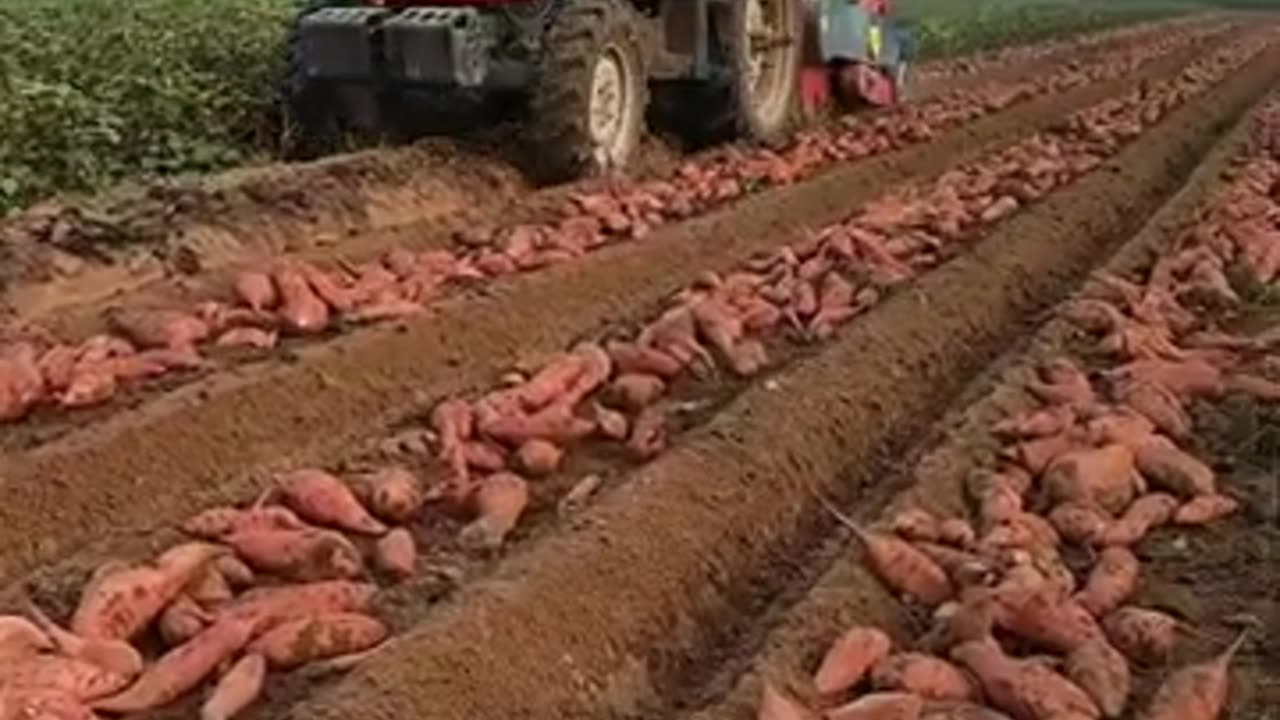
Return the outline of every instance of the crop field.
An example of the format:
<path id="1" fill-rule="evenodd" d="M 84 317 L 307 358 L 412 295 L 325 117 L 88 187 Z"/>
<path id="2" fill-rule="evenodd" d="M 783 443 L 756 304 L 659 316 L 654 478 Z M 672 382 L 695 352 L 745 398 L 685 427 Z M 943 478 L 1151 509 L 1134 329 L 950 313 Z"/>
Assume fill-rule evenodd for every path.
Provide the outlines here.
<path id="1" fill-rule="evenodd" d="M 446 140 L 353 152 L 301 164 L 274 162 L 268 69 L 282 15 L 276 2 L 139 0 L 108 13 L 100 1 L 0 2 L 17 21 L 3 23 L 6 93 L 3 175 L 14 207 L 66 188 L 89 190 L 143 173 L 196 173 L 197 181 L 13 212 L 0 232 L 0 720 L 493 720 L 1268 720 L 1280 692 L 1280 526 L 1280 15 L 1185 11 L 1184 3 L 1133 3 L 1123 23 L 1091 3 L 905 2 L 925 54 L 917 92 L 894 107 L 817 119 L 777 144 L 731 143 L 683 153 L 657 147 L 630 174 L 534 187 L 498 152 Z M 49 34 L 72 4 L 94 31 L 75 41 Z M 1050 41 L 1032 20 L 1079 31 Z"/>

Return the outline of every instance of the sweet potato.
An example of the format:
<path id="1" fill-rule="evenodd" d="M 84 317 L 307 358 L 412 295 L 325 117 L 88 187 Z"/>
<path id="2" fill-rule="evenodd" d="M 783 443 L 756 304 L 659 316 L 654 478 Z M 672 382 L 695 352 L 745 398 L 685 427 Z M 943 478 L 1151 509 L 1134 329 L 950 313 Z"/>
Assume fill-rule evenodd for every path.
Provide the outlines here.
<path id="1" fill-rule="evenodd" d="M 1134 454 L 1124 446 L 1112 444 L 1101 448 L 1069 452 L 1056 459 L 1045 471 L 1042 480 L 1053 502 L 1073 502 L 1100 507 L 1112 513 L 1119 513 L 1130 504 L 1139 486 Z"/>
<path id="2" fill-rule="evenodd" d="M 559 466 L 564 456 L 564 451 L 553 443 L 540 439 L 531 439 L 522 444 L 516 453 L 516 458 L 521 469 L 530 476 L 539 477 L 553 473 Z"/>
<path id="3" fill-rule="evenodd" d="M 662 378 L 653 374 L 629 373 L 619 376 L 611 383 L 606 394 L 606 400 L 611 404 L 626 410 L 638 411 L 654 403 L 666 392 L 666 385 Z"/>
<path id="4" fill-rule="evenodd" d="M 1206 465 L 1179 448 L 1170 439 L 1156 435 L 1145 440 L 1135 455 L 1137 467 L 1151 484 L 1187 499 L 1197 496 L 1215 494 L 1216 480 L 1214 472 Z"/>
<path id="5" fill-rule="evenodd" d="M 1006 418 L 993 426 L 992 431 L 999 436 L 1011 439 L 1041 438 L 1063 434 L 1076 423 L 1076 410 L 1070 406 L 1059 405 L 1036 410 Z"/>
<path id="6" fill-rule="evenodd" d="M 877 628 L 860 626 L 849 629 L 835 641 L 825 654 L 814 676 L 814 688 L 820 697 L 834 697 L 851 688 L 859 682 L 873 666 L 889 654 L 892 644 L 887 634 Z"/>
<path id="7" fill-rule="evenodd" d="M 1119 519 L 1112 523 L 1103 533 L 1099 542 L 1104 545 L 1134 545 L 1147 535 L 1151 530 L 1168 522 L 1178 507 L 1177 499 L 1165 493 L 1148 493 L 1135 500 Z"/>
<path id="8" fill-rule="evenodd" d="M 185 593 L 198 604 L 204 607 L 215 607 L 230 600 L 234 594 L 230 585 L 222 574 L 214 565 L 211 564 L 193 578 L 184 589 Z"/>
<path id="9" fill-rule="evenodd" d="M 919 720 L 1011 720 L 1005 715 L 995 710 L 971 703 L 953 702 L 926 702 Z"/>
<path id="10" fill-rule="evenodd" d="M 1049 405 L 1071 405 L 1088 406 L 1095 402 L 1096 398 L 1087 376 L 1069 360 L 1062 357 L 1051 361 L 1041 368 L 1041 375 L 1044 381 L 1034 381 L 1027 383 L 1027 389 L 1034 395 Z"/>
<path id="11" fill-rule="evenodd" d="M 1179 525 L 1194 526 L 1201 526 L 1210 524 L 1233 514 L 1239 510 L 1241 504 L 1235 499 L 1227 495 L 1216 494 L 1212 495 L 1201 495 L 1180 506 L 1173 515 L 1173 522 Z"/>
<path id="12" fill-rule="evenodd" d="M 670 355 L 652 347 L 644 347 L 631 343 L 611 341 L 606 346 L 619 374 L 651 374 L 667 380 L 680 376 L 685 365 Z"/>
<path id="13" fill-rule="evenodd" d="M 1179 622 L 1174 618 L 1158 611 L 1131 606 L 1126 606 L 1113 611 L 1104 618 L 1102 624 L 1111 643 L 1125 655 L 1136 662 L 1155 664 L 1165 661 L 1171 654 L 1176 644 Z"/>
<path id="14" fill-rule="evenodd" d="M 819 715 L 767 680 L 763 684 L 761 698 L 756 720 L 819 720 Z"/>
<path id="15" fill-rule="evenodd" d="M 215 344 L 220 347 L 239 347 L 265 350 L 273 348 L 277 345 L 279 337 L 276 331 L 252 327 L 235 327 L 227 330 L 219 335 Z"/>
<path id="16" fill-rule="evenodd" d="M 924 700 L 919 696 L 905 692 L 878 692 L 865 695 L 853 701 L 829 710 L 824 713 L 825 720 L 919 720 L 924 706 Z"/>
<path id="17" fill-rule="evenodd" d="M 978 513 L 982 520 L 989 524 L 997 524 L 1012 519 L 1023 510 L 1023 495 L 1009 484 L 1004 482 L 992 481 L 983 489 L 982 493 L 977 499 L 979 504 Z"/>
<path id="18" fill-rule="evenodd" d="M 949 518 L 942 521 L 938 527 L 939 541 L 961 548 L 970 547 L 976 540 L 976 534 L 972 526 L 965 520 L 961 518 Z"/>
<path id="19" fill-rule="evenodd" d="M 992 562 L 976 554 L 938 543 L 916 542 L 914 546 L 947 573 L 959 585 L 979 584 L 986 580 L 996 569 Z"/>
<path id="20" fill-rule="evenodd" d="M 639 461 L 649 460 L 656 456 L 665 449 L 667 440 L 666 411 L 659 405 L 654 405 L 646 408 L 634 419 L 626 448 L 631 457 Z"/>
<path id="21" fill-rule="evenodd" d="M 958 601 L 946 603 L 935 612 L 933 627 L 919 640 L 918 647 L 930 652 L 943 653 L 958 644 L 991 636 L 995 621 L 995 600 L 989 588 L 974 586 L 963 590 Z"/>
<path id="22" fill-rule="evenodd" d="M 483 440 L 479 441 L 471 441 L 463 443 L 463 449 L 462 456 L 465 460 L 465 464 L 470 468 L 487 473 L 498 472 L 507 467 L 507 454 L 505 449 L 496 443 Z"/>
<path id="23" fill-rule="evenodd" d="M 1128 550 L 1122 547 L 1108 547 L 1102 551 L 1083 588 L 1076 596 L 1076 601 L 1098 618 L 1117 608 L 1136 591 L 1140 569 L 1139 559 Z"/>
<path id="24" fill-rule="evenodd" d="M 97 715 L 87 706 L 80 701 L 64 693 L 45 688 L 0 688 L 0 708 L 4 713 L 3 717 L 24 720 L 29 718 L 43 720 L 97 720 Z"/>
<path id="25" fill-rule="evenodd" d="M 1026 512 L 1018 512 L 1012 514 L 1009 518 L 991 528 L 978 542 L 979 547 L 991 549 L 1007 548 L 1055 548 L 1060 544 L 1061 540 L 1053 526 L 1038 515 Z"/>
<path id="26" fill-rule="evenodd" d="M 514 447 L 518 446 L 531 439 L 542 439 L 561 444 L 567 444 L 587 437 L 595 431 L 595 424 L 589 420 L 576 416 L 571 405 L 557 401 L 532 414 L 513 412 L 480 415 L 478 419 L 479 428 L 486 436 Z"/>
<path id="27" fill-rule="evenodd" d="M 38 365 L 34 347 L 26 343 L 18 343 L 6 350 L 0 357 L 0 421 L 9 421 L 21 419 L 45 396 L 46 391 L 44 378 Z"/>
<path id="28" fill-rule="evenodd" d="M 419 513 L 424 503 L 425 496 L 421 483 L 416 475 L 406 468 L 399 466 L 391 466 L 353 478 L 352 487 L 359 500 L 376 516 L 390 523 L 404 523 L 409 521 Z"/>
<path id="29" fill-rule="evenodd" d="M 322 331 L 328 327 L 330 320 L 329 305 L 317 295 L 307 277 L 295 267 L 281 266 L 274 271 L 273 276 L 280 300 L 278 311 L 286 329 L 297 334 L 314 334 Z"/>
<path id="30" fill-rule="evenodd" d="M 110 574 L 86 586 L 71 622 L 71 632 L 88 639 L 128 640 L 149 625 L 193 577 L 225 550 L 219 547 L 202 543 L 190 543 L 170 549 L 160 556 L 153 565 L 133 568 Z"/>
<path id="31" fill-rule="evenodd" d="M 580 361 L 580 370 L 567 385 L 557 400 L 573 407 L 577 405 L 590 394 L 600 388 L 609 378 L 613 370 L 613 362 L 608 353 L 599 345 L 593 342 L 581 342 L 574 346 L 570 353 Z"/>
<path id="32" fill-rule="evenodd" d="M 213 615 L 202 608 L 188 596 L 181 595 L 166 607 L 157 623 L 159 632 L 167 647 L 175 647 L 189 641 L 205 629 L 213 621 Z"/>
<path id="33" fill-rule="evenodd" d="M 258 632 L 290 620 L 324 614 L 351 612 L 370 612 L 377 588 L 374 584 L 345 581 L 323 581 L 311 583 L 260 588 L 247 591 L 219 613 L 219 617 L 236 617 L 251 622 Z"/>
<path id="34" fill-rule="evenodd" d="M 1265 402 L 1275 402 L 1280 401 L 1280 383 L 1261 377 L 1244 373 L 1236 373 L 1229 376 L 1226 381 L 1227 391 L 1243 393 L 1251 396 L 1258 400 Z"/>
<path id="35" fill-rule="evenodd" d="M 104 365 L 81 365 L 76 368 L 68 386 L 58 398 L 59 404 L 65 408 L 83 408 L 103 404 L 115 395 L 119 387 L 117 377 L 112 370 Z"/>
<path id="36" fill-rule="evenodd" d="M 22 601 L 25 610 L 39 629 L 44 645 L 36 649 L 54 649 L 63 656 L 88 663 L 131 680 L 143 669 L 143 657 L 128 641 L 85 639 L 66 630 L 56 623 L 27 597 L 23 594 Z M 28 635 L 29 631 L 9 622 L 9 638 L 4 637 L 3 624 L 0 624 L 0 658 L 8 656 L 8 649 L 15 645 L 32 647 L 29 641 L 37 639 Z M 30 623 L 26 623 L 28 629 L 32 627 Z"/>
<path id="37" fill-rule="evenodd" d="M 108 314 L 109 324 L 140 348 L 177 348 L 191 346 L 204 340 L 210 335 L 210 327 L 197 317 L 181 311 L 162 309 L 118 309 Z"/>
<path id="38" fill-rule="evenodd" d="M 977 699 L 977 690 L 965 674 L 949 662 L 923 653 L 905 652 L 888 656 L 873 666 L 870 677 L 872 686 L 878 690 L 908 692 L 927 699 L 965 701 Z"/>
<path id="39" fill-rule="evenodd" d="M 1057 505 L 1049 514 L 1049 520 L 1063 539 L 1071 543 L 1082 545 L 1090 545 L 1100 542 L 1103 535 L 1110 526 L 1112 521 L 1101 509 L 1085 504 L 1069 502 Z"/>
<path id="40" fill-rule="evenodd" d="M 417 554 L 416 543 L 412 534 L 404 528 L 395 528 L 377 541 L 376 548 L 376 557 L 378 567 L 396 579 L 404 579 L 413 575 L 415 569 Z"/>
<path id="41" fill-rule="evenodd" d="M 240 589 L 254 585 L 255 579 L 252 569 L 233 555 L 228 554 L 215 559 L 214 566 L 232 588 Z"/>
<path id="42" fill-rule="evenodd" d="M 379 536 L 387 533 L 387 526 L 373 517 L 361 503 L 352 490 L 339 479 L 324 471 L 312 469 L 303 469 L 277 476 L 276 486 L 288 506 L 308 521 L 366 535 Z"/>
<path id="43" fill-rule="evenodd" d="M 607 407 L 599 403 L 592 403 L 591 407 L 593 418 L 597 426 L 597 431 L 603 437 L 611 440 L 620 441 L 627 439 L 629 431 L 629 424 L 625 415 L 620 412 Z"/>
<path id="44" fill-rule="evenodd" d="M 891 526 L 894 532 L 908 540 L 917 541 L 938 542 L 940 534 L 940 522 L 938 518 L 928 511 L 918 508 L 909 508 L 896 513 L 891 521 Z"/>
<path id="45" fill-rule="evenodd" d="M 54 649 L 54 642 L 37 624 L 17 616 L 0 616 L 0 662 L 8 662 Z"/>
<path id="46" fill-rule="evenodd" d="M 199 720 L 230 720 L 254 702 L 261 693 L 266 674 L 267 666 L 265 658 L 261 654 L 251 653 L 241 658 L 222 677 L 201 707 Z"/>
<path id="47" fill-rule="evenodd" d="M 141 712 L 165 705 L 197 686 L 220 665 L 230 659 L 248 643 L 254 630 L 253 623 L 234 617 L 224 617 L 186 643 L 165 653 L 160 659 L 146 669 L 136 682 L 121 693 L 96 701 L 92 705 L 93 709 L 120 714 Z"/>
<path id="48" fill-rule="evenodd" d="M 1040 474 L 1054 462 L 1073 451 L 1080 451 L 1086 448 L 1083 438 L 1069 432 L 1064 432 L 1059 434 L 1037 438 L 1011 446 L 1005 450 L 1005 455 L 1032 473 Z"/>
<path id="49" fill-rule="evenodd" d="M 990 703 L 1017 720 L 1056 720 L 1063 717 L 1100 718 L 1100 712 L 1090 697 L 1081 689 L 1043 664 L 1032 661 L 1014 659 L 1006 656 L 993 639 L 963 643 L 952 649 L 951 657 L 975 676 Z"/>
<path id="50" fill-rule="evenodd" d="M 273 309 L 278 301 L 278 297 L 275 286 L 270 276 L 265 273 L 253 271 L 247 271 L 238 275 L 234 284 L 234 292 L 244 305 L 255 311 L 263 311 Z"/>
<path id="51" fill-rule="evenodd" d="M 254 569 L 294 580 L 309 581 L 332 579 L 353 579 L 363 574 L 364 568 L 359 552 L 346 537 L 335 531 L 310 529 L 306 530 L 256 530 L 240 532 L 228 537 L 223 541 Z"/>
<path id="52" fill-rule="evenodd" d="M 388 628 L 380 621 L 367 615 L 356 613 L 332 613 L 294 620 L 281 624 L 254 640 L 249 647 L 249 652 L 263 655 L 271 668 L 281 670 L 292 669 L 309 662 L 365 651 L 381 643 L 388 636 Z"/>
<path id="53" fill-rule="evenodd" d="M 503 472 L 488 476 L 481 481 L 471 499 L 471 505 L 477 517 L 460 532 L 460 539 L 465 545 L 488 549 L 499 547 L 518 523 L 529 503 L 529 492 L 528 483 L 518 475 Z"/>
<path id="54" fill-rule="evenodd" d="M 1128 407 L 1123 407 L 1107 411 L 1105 414 L 1090 419 L 1086 425 L 1086 434 L 1095 445 L 1116 444 L 1122 445 L 1135 452 L 1143 440 L 1156 433 L 1156 427 L 1147 417 Z"/>
<path id="55" fill-rule="evenodd" d="M 128 685 L 132 678 L 77 659 L 51 655 L 36 655 L 19 660 L 4 669 L 2 683 L 12 687 L 39 688 L 64 693 L 80 701 L 87 701 L 105 697 L 119 691 Z"/>
<path id="56" fill-rule="evenodd" d="M 1143 720 L 1217 720 L 1225 708 L 1228 697 L 1230 682 L 1229 665 L 1245 639 L 1243 633 L 1233 644 L 1217 657 L 1209 661 L 1185 667 L 1171 675 L 1161 686 L 1145 710 L 1139 717 Z"/>
<path id="57" fill-rule="evenodd" d="M 308 526 L 290 510 L 282 507 L 257 507 L 245 509 L 222 507 L 203 511 L 183 522 L 181 528 L 185 533 L 207 540 L 219 540 L 237 533 L 264 530 L 304 530 Z"/>
<path id="58" fill-rule="evenodd" d="M 1124 711 L 1131 689 L 1131 676 L 1126 660 L 1123 655 L 1103 639 L 1097 639 L 1085 644 L 1067 656 L 1063 668 L 1065 675 L 1091 697 L 1105 718 L 1118 718 Z"/>
<path id="59" fill-rule="evenodd" d="M 1013 587 L 1003 586 L 997 590 L 995 616 L 997 625 L 1031 643 L 1054 652 L 1069 653 L 1091 640 L 1103 637 L 1103 631 L 1094 618 L 1083 606 L 1071 599 L 1058 596 L 1058 592 L 1045 584 L 1038 587 Z"/>
<path id="60" fill-rule="evenodd" d="M 1182 397 L 1210 397 L 1220 395 L 1224 388 L 1222 374 L 1218 369 L 1207 363 L 1200 360 L 1171 361 L 1167 360 L 1138 360 L 1106 373 L 1109 377 L 1123 381 L 1149 382 L 1164 386 L 1176 395 Z"/>
<path id="61" fill-rule="evenodd" d="M 908 542 L 893 536 L 866 530 L 824 500 L 824 504 L 834 516 L 853 531 L 865 547 L 867 562 L 873 572 L 892 590 L 929 605 L 938 605 L 952 597 L 954 589 L 944 570 Z"/>
<path id="62" fill-rule="evenodd" d="M 1174 438 L 1186 437 L 1190 433 L 1191 421 L 1183 407 L 1180 399 L 1164 386 L 1149 382 L 1138 382 L 1126 381 L 1117 387 L 1115 394 L 1117 400 L 1147 419 L 1162 432 Z"/>

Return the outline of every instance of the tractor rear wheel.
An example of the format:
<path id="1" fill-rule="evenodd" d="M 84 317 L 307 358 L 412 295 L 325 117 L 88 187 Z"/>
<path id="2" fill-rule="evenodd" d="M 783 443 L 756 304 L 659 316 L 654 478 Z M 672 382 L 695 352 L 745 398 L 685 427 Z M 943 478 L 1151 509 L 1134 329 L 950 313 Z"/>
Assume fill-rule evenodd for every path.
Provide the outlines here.
<path id="1" fill-rule="evenodd" d="M 625 166 L 640 143 L 648 97 L 646 61 L 639 18 L 628 0 L 566 0 L 560 7 L 548 31 L 530 102 L 529 142 L 532 152 L 532 173 L 537 179 L 551 183 L 604 172 Z"/>
<path id="2" fill-rule="evenodd" d="M 286 74 L 280 89 L 284 131 L 283 145 L 289 157 L 305 159 L 311 158 L 333 150 L 341 140 L 345 131 L 337 89 L 332 86 L 309 78 L 305 71 L 299 25 L 302 18 L 320 8 L 339 3 L 317 1 L 303 3 L 291 22 L 286 47 Z"/>
<path id="3" fill-rule="evenodd" d="M 742 138 L 770 141 L 783 137 L 790 129 L 796 102 L 802 55 L 803 14 L 800 0 L 739 0 L 728 5 L 723 14 L 712 19 L 716 38 L 712 56 L 724 70 L 720 77 L 689 89 L 679 103 L 687 113 L 680 122 L 688 139 L 696 143 L 707 143 Z"/>

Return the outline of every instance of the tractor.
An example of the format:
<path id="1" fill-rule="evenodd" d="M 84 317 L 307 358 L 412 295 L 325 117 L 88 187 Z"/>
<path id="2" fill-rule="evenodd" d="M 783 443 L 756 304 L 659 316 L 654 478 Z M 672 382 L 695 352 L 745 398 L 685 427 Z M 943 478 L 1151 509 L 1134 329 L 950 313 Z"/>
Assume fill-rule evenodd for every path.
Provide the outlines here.
<path id="1" fill-rule="evenodd" d="M 442 118 L 461 107 L 484 112 L 514 107 L 521 117 L 520 144 L 534 176 L 550 183 L 624 168 L 635 153 L 648 122 L 661 123 L 693 144 L 733 139 L 772 141 L 786 136 L 802 118 L 815 116 L 837 103 L 894 104 L 903 90 L 906 38 L 892 20 L 887 0 L 316 0 L 299 12 L 291 27 L 283 109 L 303 154 L 326 151 L 343 133 L 394 126 L 413 97 L 426 102 Z"/>

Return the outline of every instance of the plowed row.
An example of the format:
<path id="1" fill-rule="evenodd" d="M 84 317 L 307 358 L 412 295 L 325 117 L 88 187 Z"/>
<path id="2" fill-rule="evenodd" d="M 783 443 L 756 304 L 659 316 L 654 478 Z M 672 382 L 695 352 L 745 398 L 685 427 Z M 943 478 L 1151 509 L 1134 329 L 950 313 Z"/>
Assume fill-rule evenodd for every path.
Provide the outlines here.
<path id="1" fill-rule="evenodd" d="M 477 251 L 396 254 L 351 276 L 295 264 L 263 276 L 240 299 L 251 308 L 212 307 L 144 328 L 116 317 L 143 353 L 108 348 L 104 360 L 154 360 L 180 352 L 208 331 L 213 311 L 257 318 L 269 313 L 295 332 L 306 329 L 305 312 L 346 315 L 434 299 L 433 313 L 316 344 L 286 346 L 294 363 L 256 362 L 147 399 L 138 412 L 113 412 L 87 428 L 4 458 L 4 577 L 25 582 L 40 604 L 62 619 L 86 590 L 85 576 L 109 557 L 141 560 L 175 544 L 183 518 L 222 503 L 244 507 L 264 488 L 277 487 L 272 527 L 230 533 L 184 528 L 229 547 L 263 576 L 298 583 L 372 577 L 380 586 L 374 606 L 353 598 L 330 606 L 386 622 L 393 639 L 329 687 L 315 688 L 316 670 L 271 675 L 253 716 L 342 717 L 555 717 L 652 716 L 715 697 L 710 668 L 733 668 L 715 655 L 751 634 L 760 611 L 796 580 L 781 558 L 816 545 L 831 527 L 809 489 L 848 499 L 847 473 L 868 473 L 874 457 L 928 426 L 928 413 L 1012 338 L 1032 311 L 1058 298 L 1109 247 L 1129 234 L 1176 188 L 1210 142 L 1266 89 L 1278 58 L 1273 29 L 1227 34 L 1231 41 L 1206 54 L 1190 39 L 1169 43 L 1160 57 L 1126 48 L 1128 78 L 1089 64 L 1051 81 L 984 96 L 991 108 L 1015 107 L 984 120 L 945 99 L 909 117 L 969 127 L 955 138 L 875 123 L 802 139 L 791 151 L 704 158 L 665 184 L 610 187 L 543 212 L 541 220 L 486 232 Z M 279 671 L 300 657 L 364 650 L 385 632 L 337 633 L 332 648 L 264 639 L 341 622 L 299 599 L 285 611 L 261 611 L 249 597 L 211 597 L 189 632 L 137 639 L 149 656 L 167 645 L 226 647 L 161 716 L 191 714 L 202 675 L 241 653 L 245 643 L 225 639 L 239 622 Z M 407 511 L 361 491 L 381 523 L 334 495 L 343 488 L 403 484 Z M 361 539 L 386 533 L 385 524 L 404 524 L 419 554 L 406 581 L 391 543 Z M 441 281 L 516 273 L 524 276 L 435 299 Z M 161 608 L 194 592 L 185 575 L 172 577 Z M 937 147 L 963 147 L 965 136 L 991 143 L 939 162 Z M 887 152 L 891 169 L 849 167 L 842 163 Z M 327 466 L 325 472 L 282 484 L 278 470 Z M 115 699 L 98 702 L 103 711 L 164 704 Z M 1019 134 L 1001 137 L 999 120 L 1020 114 Z M 1222 285 L 1202 271 L 1185 280 L 1199 289 Z M 1149 342 L 1140 334 L 1113 340 L 1121 351 Z M 64 399 L 85 366 L 74 362 Z M 288 558 L 284 546 L 316 548 Z M 909 182 L 876 188 L 883 176 Z"/>

